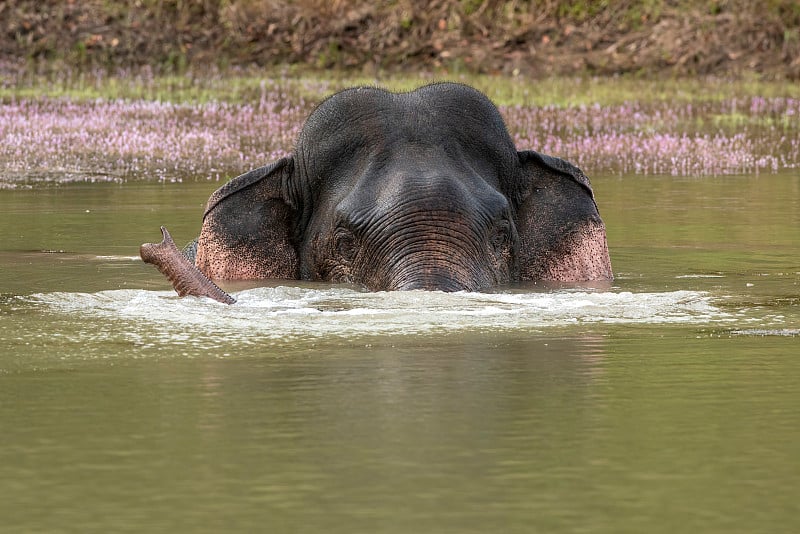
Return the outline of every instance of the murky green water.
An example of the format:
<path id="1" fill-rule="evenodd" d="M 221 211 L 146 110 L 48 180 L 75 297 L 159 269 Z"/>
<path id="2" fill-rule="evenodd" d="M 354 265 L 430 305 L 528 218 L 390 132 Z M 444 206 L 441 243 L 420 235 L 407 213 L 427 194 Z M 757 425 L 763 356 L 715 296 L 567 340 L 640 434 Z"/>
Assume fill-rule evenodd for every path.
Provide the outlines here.
<path id="1" fill-rule="evenodd" d="M 0 192 L 0 532 L 251 532 L 795 532 L 800 523 L 800 172 L 775 175 L 697 179 L 596 177 L 593 181 L 607 226 L 617 280 L 611 289 L 516 287 L 480 295 L 415 293 L 369 294 L 354 289 L 311 284 L 232 288 L 240 302 L 231 307 L 196 299 L 178 299 L 157 271 L 135 259 L 140 242 L 159 239 L 158 225 L 166 224 L 179 242 L 194 237 L 206 197 L 218 184 L 103 184 Z"/>

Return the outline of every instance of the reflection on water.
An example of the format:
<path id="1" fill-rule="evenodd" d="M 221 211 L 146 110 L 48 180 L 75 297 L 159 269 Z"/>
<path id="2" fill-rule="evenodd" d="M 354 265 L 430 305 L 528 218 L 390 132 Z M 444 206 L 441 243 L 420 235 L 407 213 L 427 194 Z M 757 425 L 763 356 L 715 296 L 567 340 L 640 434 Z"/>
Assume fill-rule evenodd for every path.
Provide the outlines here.
<path id="1" fill-rule="evenodd" d="M 177 531 L 472 532 L 592 531 L 603 532 L 792 532 L 800 529 L 800 461 L 800 388 L 800 176 L 786 175 L 679 181 L 628 177 L 593 180 L 606 221 L 617 278 L 611 287 L 505 287 L 489 293 L 369 293 L 356 288 L 315 284 L 231 286 L 239 301 L 233 307 L 197 298 L 178 299 L 158 272 L 135 257 L 139 243 L 153 240 L 163 222 L 181 239 L 192 239 L 212 184 L 92 186 L 27 191 L 0 191 L 0 498 L 1 532 L 173 532 Z"/>

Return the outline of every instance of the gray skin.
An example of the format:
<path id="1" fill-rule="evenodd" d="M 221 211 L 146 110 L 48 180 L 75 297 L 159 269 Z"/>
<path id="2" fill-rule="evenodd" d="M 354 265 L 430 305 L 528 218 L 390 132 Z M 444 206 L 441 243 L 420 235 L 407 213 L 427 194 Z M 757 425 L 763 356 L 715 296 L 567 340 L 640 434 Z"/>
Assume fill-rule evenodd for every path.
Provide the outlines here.
<path id="1" fill-rule="evenodd" d="M 558 158 L 516 149 L 496 107 L 481 93 L 467 85 L 444 83 L 425 86 L 406 94 L 365 87 L 346 90 L 324 100 L 308 118 L 291 155 L 235 178 L 212 194 L 208 202 L 196 247 L 185 256 L 169 243 L 142 245 L 142 257 L 165 273 L 180 293 L 215 297 L 217 289 L 204 290 L 205 280 L 286 279 L 354 283 L 372 290 L 410 290 L 475 291 L 516 281 L 547 280 L 570 282 L 613 279 L 603 223 L 599 215 L 590 182 L 580 169 Z"/>

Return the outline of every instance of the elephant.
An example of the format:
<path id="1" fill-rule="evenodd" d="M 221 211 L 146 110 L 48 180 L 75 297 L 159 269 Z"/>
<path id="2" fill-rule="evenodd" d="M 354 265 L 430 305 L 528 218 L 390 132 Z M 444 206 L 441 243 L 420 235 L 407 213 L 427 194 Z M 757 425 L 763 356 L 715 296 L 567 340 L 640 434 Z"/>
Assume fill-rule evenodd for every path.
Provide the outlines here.
<path id="1" fill-rule="evenodd" d="M 164 273 L 180 295 L 204 295 L 229 304 L 235 301 L 211 280 L 288 279 L 357 284 L 371 291 L 408 290 L 477 291 L 518 281 L 543 280 L 568 282 L 613 280 L 605 230 L 589 179 L 579 168 L 561 159 L 529 150 L 517 150 L 498 108 L 479 90 L 464 84 L 448 82 L 426 85 L 409 92 L 392 92 L 376 87 L 352 87 L 326 98 L 308 115 L 290 155 L 236 177 L 215 191 L 207 202 L 199 237 L 181 253 L 162 226 L 163 242 L 141 245 L 140 256 Z"/>

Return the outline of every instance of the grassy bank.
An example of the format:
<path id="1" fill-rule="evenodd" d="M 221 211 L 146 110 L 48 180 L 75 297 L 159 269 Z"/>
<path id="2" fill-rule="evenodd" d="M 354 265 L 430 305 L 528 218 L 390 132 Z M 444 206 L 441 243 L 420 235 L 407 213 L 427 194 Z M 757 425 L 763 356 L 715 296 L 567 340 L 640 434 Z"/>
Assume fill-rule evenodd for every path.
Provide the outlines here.
<path id="1" fill-rule="evenodd" d="M 205 72 L 188 71 L 180 75 L 154 75 L 150 69 L 140 69 L 122 74 L 112 74 L 99 68 L 90 72 L 66 69 L 57 73 L 39 74 L 32 73 L 6 80 L 0 87 L 0 99 L 68 98 L 74 100 L 117 99 L 196 104 L 219 102 L 238 104 L 256 104 L 268 93 L 280 93 L 290 102 L 300 98 L 314 102 L 335 91 L 358 85 L 375 85 L 398 91 L 409 90 L 434 81 L 457 81 L 475 86 L 500 105 L 529 105 L 565 107 L 583 105 L 617 105 L 627 102 L 638 102 L 645 105 L 659 102 L 686 103 L 713 102 L 737 97 L 800 98 L 800 85 L 752 78 L 734 80 L 713 77 L 693 78 L 673 78 L 653 80 L 630 76 L 618 77 L 554 77 L 538 80 L 518 77 L 472 74 L 450 75 L 412 75 L 390 72 L 379 76 L 355 75 L 344 72 L 323 72 L 296 68 L 292 69 L 257 69 Z"/>

